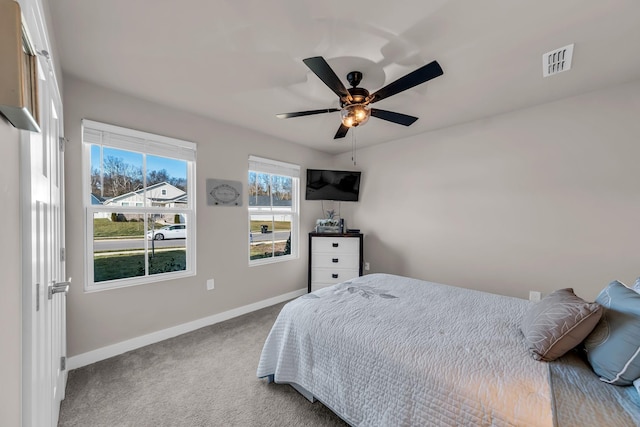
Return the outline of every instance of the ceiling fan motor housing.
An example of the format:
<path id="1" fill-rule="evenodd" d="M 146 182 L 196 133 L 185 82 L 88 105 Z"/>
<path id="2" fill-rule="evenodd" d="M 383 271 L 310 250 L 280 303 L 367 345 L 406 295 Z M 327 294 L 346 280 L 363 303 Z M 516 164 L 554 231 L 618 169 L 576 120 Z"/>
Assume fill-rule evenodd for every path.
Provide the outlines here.
<path id="1" fill-rule="evenodd" d="M 362 72 L 358 71 L 352 71 L 348 73 L 346 77 L 348 82 L 349 82 L 352 87 L 356 87 L 361 81 L 363 76 Z"/>
<path id="2" fill-rule="evenodd" d="M 341 100 L 341 106 L 343 107 L 350 104 L 359 104 L 366 103 L 367 99 L 369 96 L 369 92 L 363 88 L 353 87 L 348 89 L 347 89 L 352 98 L 352 101 L 345 100 Z"/>

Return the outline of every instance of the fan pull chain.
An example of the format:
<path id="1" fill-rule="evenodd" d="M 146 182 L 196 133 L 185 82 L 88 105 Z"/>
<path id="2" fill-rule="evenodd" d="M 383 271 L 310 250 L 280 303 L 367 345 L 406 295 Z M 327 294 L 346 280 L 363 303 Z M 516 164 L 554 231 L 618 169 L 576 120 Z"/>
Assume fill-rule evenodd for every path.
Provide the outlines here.
<path id="1" fill-rule="evenodd" d="M 352 137 L 352 155 L 351 159 L 353 163 L 354 166 L 356 166 L 356 129 L 354 128 L 352 128 L 352 133 L 351 131 Z"/>

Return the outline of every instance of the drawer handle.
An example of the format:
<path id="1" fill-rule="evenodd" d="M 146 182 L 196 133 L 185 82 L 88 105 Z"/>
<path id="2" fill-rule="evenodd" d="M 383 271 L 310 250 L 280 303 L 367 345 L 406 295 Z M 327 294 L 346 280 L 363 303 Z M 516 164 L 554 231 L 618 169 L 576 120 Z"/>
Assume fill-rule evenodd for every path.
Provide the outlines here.
<path id="1" fill-rule="evenodd" d="M 339 243 L 332 243 L 332 245 L 334 248 L 339 247 Z"/>
<path id="2" fill-rule="evenodd" d="M 334 279 L 339 277 L 339 275 L 335 273 L 333 273 L 332 275 L 332 279 L 333 277 Z"/>
<path id="3" fill-rule="evenodd" d="M 334 263 L 338 263 L 339 261 L 339 259 L 337 258 L 333 258 L 332 261 Z"/>

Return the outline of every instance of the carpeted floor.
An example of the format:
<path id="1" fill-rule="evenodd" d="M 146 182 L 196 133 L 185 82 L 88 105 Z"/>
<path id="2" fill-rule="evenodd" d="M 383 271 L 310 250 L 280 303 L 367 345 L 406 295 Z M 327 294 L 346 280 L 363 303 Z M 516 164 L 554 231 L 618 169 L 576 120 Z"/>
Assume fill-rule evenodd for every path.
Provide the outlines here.
<path id="1" fill-rule="evenodd" d="M 347 425 L 319 402 L 311 404 L 288 385 L 269 384 L 255 376 L 262 345 L 283 304 L 261 310 L 117 356 L 70 372 L 66 392 L 66 397 L 61 406 L 59 426 L 99 427 L 132 426 L 324 426 Z"/>

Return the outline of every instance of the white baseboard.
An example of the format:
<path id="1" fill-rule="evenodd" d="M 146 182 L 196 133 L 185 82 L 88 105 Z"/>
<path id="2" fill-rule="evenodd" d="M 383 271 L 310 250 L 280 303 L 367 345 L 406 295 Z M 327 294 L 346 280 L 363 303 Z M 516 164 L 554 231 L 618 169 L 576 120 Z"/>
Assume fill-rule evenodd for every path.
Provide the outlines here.
<path id="1" fill-rule="evenodd" d="M 68 358 L 67 363 L 67 369 L 70 370 L 85 366 L 126 352 L 174 337 L 207 326 L 214 324 L 283 302 L 303 295 L 307 292 L 306 288 L 291 292 L 210 316 L 162 330 L 124 341 L 74 356 Z"/>

